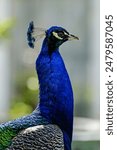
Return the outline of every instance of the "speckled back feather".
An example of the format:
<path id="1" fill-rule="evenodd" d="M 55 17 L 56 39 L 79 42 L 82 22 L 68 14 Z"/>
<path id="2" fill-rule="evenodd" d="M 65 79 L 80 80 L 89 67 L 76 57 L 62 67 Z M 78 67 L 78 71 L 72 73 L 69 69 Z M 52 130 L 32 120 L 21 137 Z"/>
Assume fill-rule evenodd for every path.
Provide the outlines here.
<path id="1" fill-rule="evenodd" d="M 12 143 L 10 147 L 5 150 L 64 150 L 64 147 L 63 136 L 62 132 L 58 126 L 54 125 L 39 125 L 41 126 L 36 126 L 28 128 L 20 132 L 12 141 Z"/>

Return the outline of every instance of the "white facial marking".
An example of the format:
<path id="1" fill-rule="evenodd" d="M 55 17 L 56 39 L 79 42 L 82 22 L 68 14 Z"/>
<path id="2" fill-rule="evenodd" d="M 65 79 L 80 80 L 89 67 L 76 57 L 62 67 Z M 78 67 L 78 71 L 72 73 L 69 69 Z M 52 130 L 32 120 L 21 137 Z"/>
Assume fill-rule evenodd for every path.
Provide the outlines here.
<path id="1" fill-rule="evenodd" d="M 68 33 L 64 32 L 65 35 L 68 35 Z"/>
<path id="2" fill-rule="evenodd" d="M 57 33 L 56 32 L 52 32 L 54 36 L 58 39 L 62 40 L 64 38 L 59 37 Z"/>

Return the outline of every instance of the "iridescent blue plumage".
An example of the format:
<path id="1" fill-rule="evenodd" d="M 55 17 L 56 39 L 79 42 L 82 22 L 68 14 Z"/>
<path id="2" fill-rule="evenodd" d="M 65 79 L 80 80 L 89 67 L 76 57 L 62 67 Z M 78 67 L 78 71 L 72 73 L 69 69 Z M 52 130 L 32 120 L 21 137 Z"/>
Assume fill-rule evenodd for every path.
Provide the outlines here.
<path id="1" fill-rule="evenodd" d="M 56 124 L 62 131 L 64 140 L 64 144 L 65 150 L 71 150 L 72 135 L 73 125 L 73 94 L 71 85 L 69 77 L 62 58 L 59 52 L 59 46 L 66 41 L 70 39 L 79 39 L 73 35 L 70 35 L 66 30 L 61 27 L 53 26 L 45 32 L 45 39 L 44 39 L 41 51 L 36 61 L 36 69 L 39 81 L 39 86 L 40 94 L 39 96 L 40 102 L 37 106 L 34 112 L 28 116 L 0 125 L 0 150 L 9 146 L 11 143 L 12 138 L 16 136 L 20 131 L 29 127 L 35 126 L 38 125 Z M 33 33 L 34 27 L 33 22 L 31 22 L 28 29 L 27 35 L 28 43 L 30 47 L 34 48 L 35 38 L 33 37 Z M 8 134 L 8 138 L 5 137 L 6 134 L 2 134 L 6 129 L 12 133 Z M 4 142 L 3 138 L 7 138 L 6 143 Z"/>
<path id="2" fill-rule="evenodd" d="M 65 140 L 69 140 L 70 142 L 68 143 L 70 148 L 70 146 L 72 138 L 73 117 L 73 95 L 71 86 L 67 72 L 65 68 L 65 66 L 58 50 L 57 48 L 50 56 L 48 52 L 48 47 L 46 47 L 46 39 L 44 42 L 44 46 L 36 62 L 36 66 L 37 72 L 39 78 L 40 88 L 40 103 L 38 107 L 45 118 L 52 121 L 53 124 L 57 124 L 62 130 L 65 134 L 67 136 L 64 136 Z"/>

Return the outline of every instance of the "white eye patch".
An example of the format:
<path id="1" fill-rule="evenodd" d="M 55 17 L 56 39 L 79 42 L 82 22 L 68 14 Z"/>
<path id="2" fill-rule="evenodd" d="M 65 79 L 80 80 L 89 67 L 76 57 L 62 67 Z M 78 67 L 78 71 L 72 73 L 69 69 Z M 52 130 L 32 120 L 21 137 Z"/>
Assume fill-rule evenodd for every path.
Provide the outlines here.
<path id="1" fill-rule="evenodd" d="M 53 32 L 52 32 L 53 36 L 60 40 L 64 39 L 57 34 L 59 33 Z"/>
<path id="2" fill-rule="evenodd" d="M 65 32 L 63 33 L 68 36 L 69 34 Z"/>

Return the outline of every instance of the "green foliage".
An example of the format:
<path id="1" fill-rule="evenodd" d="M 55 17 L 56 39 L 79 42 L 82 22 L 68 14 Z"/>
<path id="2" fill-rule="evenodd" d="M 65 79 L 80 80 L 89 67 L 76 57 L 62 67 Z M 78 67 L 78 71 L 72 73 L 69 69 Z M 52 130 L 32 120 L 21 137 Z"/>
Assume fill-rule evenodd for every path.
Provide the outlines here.
<path id="1" fill-rule="evenodd" d="M 75 115 L 78 116 L 85 117 L 89 117 L 90 115 L 91 103 L 92 103 L 91 99 L 92 100 L 93 93 L 91 92 L 93 91 L 90 85 L 91 84 L 85 84 L 84 86 L 83 84 L 81 88 L 81 86 L 79 87 L 75 85 L 73 85 L 74 89 L 75 99 Z"/>
<path id="2" fill-rule="evenodd" d="M 21 116 L 28 114 L 31 112 L 32 112 L 32 107 L 29 105 L 23 102 L 16 102 L 18 103 L 14 103 L 13 102 L 12 107 L 10 111 L 10 115 L 12 119 L 14 119 Z"/>
<path id="3" fill-rule="evenodd" d="M 28 114 L 32 112 L 35 108 L 38 101 L 38 84 L 36 81 L 37 77 L 36 77 L 30 73 L 26 72 L 28 73 L 23 73 L 17 76 L 15 83 L 16 84 L 15 87 L 15 91 L 12 99 L 11 108 L 9 113 L 10 115 L 10 119 L 15 119 L 15 118 L 23 116 Z M 31 85 L 32 83 L 32 87 L 31 89 Z M 33 87 L 34 85 L 34 89 Z M 35 88 L 36 86 L 37 88 Z"/>
<path id="4" fill-rule="evenodd" d="M 0 39 L 4 39 L 9 38 L 10 34 L 10 32 L 15 23 L 15 20 L 13 19 L 7 19 L 7 20 L 0 22 Z"/>
<path id="5" fill-rule="evenodd" d="M 99 150 L 100 148 L 100 142 L 98 141 L 77 141 L 79 142 L 76 141 L 74 142 L 73 143 L 73 147 L 72 145 L 73 150 Z"/>

